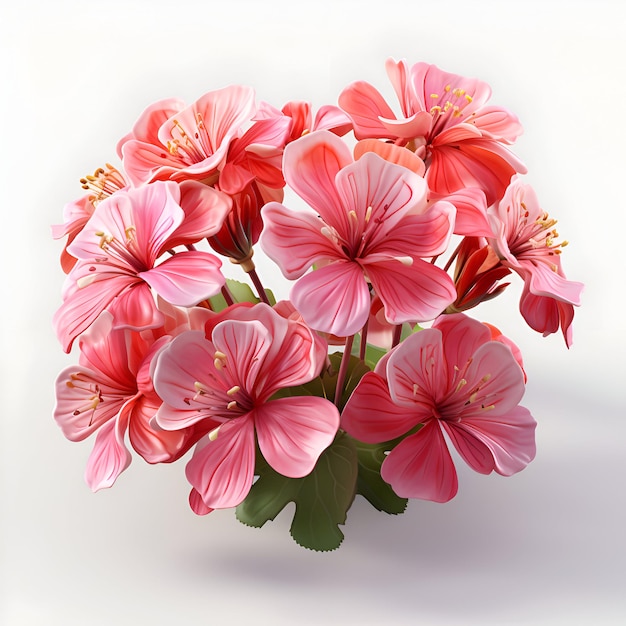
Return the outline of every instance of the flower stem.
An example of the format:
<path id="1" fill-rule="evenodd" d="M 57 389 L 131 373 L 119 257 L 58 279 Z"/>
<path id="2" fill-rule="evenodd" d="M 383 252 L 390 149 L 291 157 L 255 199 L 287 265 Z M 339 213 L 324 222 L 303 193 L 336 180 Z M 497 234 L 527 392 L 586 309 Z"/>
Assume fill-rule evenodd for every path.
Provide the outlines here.
<path id="1" fill-rule="evenodd" d="M 260 300 L 266 304 L 270 305 L 269 299 L 263 286 L 258 276 L 254 267 L 247 272 L 257 291 Z"/>
<path id="2" fill-rule="evenodd" d="M 226 284 L 225 283 L 221 290 L 222 295 L 224 298 L 228 307 L 234 304 L 234 299 L 231 293 Z"/>
<path id="3" fill-rule="evenodd" d="M 368 319 L 365 324 L 361 332 L 360 339 L 360 345 L 359 358 L 363 361 L 365 360 L 366 350 L 368 329 L 368 325 L 369 319 Z"/>
<path id="4" fill-rule="evenodd" d="M 341 400 L 343 394 L 344 386 L 354 338 L 353 334 L 345 339 L 346 340 L 343 354 L 337 379 L 334 402 L 337 407 L 340 408 Z"/>
<path id="5" fill-rule="evenodd" d="M 399 324 L 395 326 L 394 331 L 392 344 L 392 348 L 396 347 L 400 342 L 402 331 L 402 324 Z"/>

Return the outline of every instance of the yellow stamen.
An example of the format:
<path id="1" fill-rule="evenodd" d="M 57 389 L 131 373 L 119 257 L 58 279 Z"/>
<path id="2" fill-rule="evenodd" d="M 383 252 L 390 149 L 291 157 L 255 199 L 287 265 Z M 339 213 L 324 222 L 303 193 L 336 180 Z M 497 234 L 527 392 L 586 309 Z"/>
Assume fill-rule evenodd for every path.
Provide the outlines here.
<path id="1" fill-rule="evenodd" d="M 240 391 L 240 387 L 236 385 L 235 385 L 226 392 L 228 396 L 232 396 L 239 392 Z"/>

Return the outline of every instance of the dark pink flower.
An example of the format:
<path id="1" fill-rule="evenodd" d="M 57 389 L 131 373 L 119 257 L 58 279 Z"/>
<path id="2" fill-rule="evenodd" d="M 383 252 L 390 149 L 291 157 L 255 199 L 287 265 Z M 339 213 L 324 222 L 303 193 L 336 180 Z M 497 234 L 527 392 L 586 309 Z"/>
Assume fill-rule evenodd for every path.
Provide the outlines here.
<path id="1" fill-rule="evenodd" d="M 265 304 L 252 307 L 238 307 L 233 310 L 234 319 L 224 319 L 211 328 L 209 339 L 201 332 L 187 332 L 174 339 L 158 356 L 153 376 L 155 389 L 164 402 L 157 415 L 157 425 L 168 430 L 176 430 L 202 423 L 212 431 L 199 442 L 186 470 L 187 477 L 197 494 L 191 492 L 194 511 L 206 513 L 208 509 L 236 507 L 246 496 L 253 482 L 255 458 L 255 433 L 261 453 L 277 472 L 292 478 L 302 477 L 311 472 L 321 453 L 333 440 L 339 425 L 339 414 L 335 406 L 326 399 L 312 396 L 297 396 L 272 399 L 273 395 L 282 388 L 300 385 L 313 379 L 320 372 L 319 352 L 310 330 L 301 322 L 284 318 Z M 201 497 L 204 507 L 198 502 L 197 495 Z"/>
<path id="2" fill-rule="evenodd" d="M 200 234 L 206 236 L 218 231 L 228 207 L 217 192 L 205 186 L 189 181 L 201 189 L 198 197 L 193 190 L 188 190 L 194 201 L 187 212 L 180 206 L 181 194 L 179 186 L 172 182 L 158 182 L 139 188 L 118 192 L 98 205 L 90 219 L 67 249 L 79 261 L 68 276 L 64 290 L 64 302 L 54 316 L 55 328 L 65 350 L 69 351 L 74 338 L 88 328 L 103 310 L 109 310 L 114 318 L 114 326 L 138 329 L 161 326 L 164 320 L 156 307 L 152 290 L 171 304 L 182 306 L 192 306 L 217 293 L 225 282 L 220 270 L 221 262 L 209 253 L 197 251 L 182 251 L 157 264 L 157 260 L 174 245 L 193 240 Z"/>
<path id="3" fill-rule="evenodd" d="M 365 375 L 353 393 L 342 413 L 342 427 L 353 437 L 368 443 L 381 443 L 405 436 L 390 452 L 382 465 L 381 474 L 399 496 L 446 502 L 457 493 L 457 474 L 443 434 L 448 437 L 460 455 L 475 471 L 485 474 L 495 471 L 506 476 L 519 472 L 535 457 L 534 431 L 536 424 L 528 410 L 518 405 L 524 391 L 524 375 L 509 347 L 498 341 L 492 341 L 490 330 L 484 325 L 461 314 L 440 316 L 432 327 L 411 335 L 379 363 L 375 371 Z"/>
<path id="4" fill-rule="evenodd" d="M 284 170 L 287 182 L 312 209 L 296 213 L 277 203 L 268 203 L 262 211 L 265 227 L 260 240 L 265 253 L 276 262 L 288 279 L 299 279 L 291 291 L 291 300 L 311 327 L 322 332 L 343 336 L 354 334 L 364 326 L 370 311 L 370 284 L 383 303 L 387 320 L 394 323 L 432 319 L 454 300 L 456 295 L 452 282 L 446 273 L 422 259 L 444 252 L 452 232 L 454 208 L 443 201 L 427 208 L 425 181 L 404 167 L 391 163 L 369 151 L 354 163 L 346 145 L 339 137 L 327 131 L 317 131 L 289 144 L 285 150 Z M 318 265 L 319 269 L 304 275 L 312 265 Z"/>
<path id="5" fill-rule="evenodd" d="M 504 108 L 486 105 L 491 93 L 488 85 L 481 81 L 445 72 L 433 65 L 418 63 L 410 67 L 405 62 L 388 59 L 386 68 L 401 105 L 402 115 L 397 117 L 378 90 L 367 82 L 358 81 L 346 88 L 339 97 L 339 104 L 352 118 L 357 139 L 378 138 L 390 140 L 415 152 L 426 161 L 427 168 L 426 177 L 430 190 L 441 196 L 469 187 L 477 187 L 483 190 L 489 205 L 501 197 L 512 176 L 517 172 L 525 173 L 525 166 L 503 145 L 513 142 L 521 132 L 521 126 L 516 117 Z"/>

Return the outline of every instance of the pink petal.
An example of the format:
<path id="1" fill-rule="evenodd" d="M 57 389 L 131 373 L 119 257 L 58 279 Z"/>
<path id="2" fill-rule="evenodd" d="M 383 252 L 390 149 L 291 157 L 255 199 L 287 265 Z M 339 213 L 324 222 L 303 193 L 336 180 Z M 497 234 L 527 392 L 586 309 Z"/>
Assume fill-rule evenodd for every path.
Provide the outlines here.
<path id="1" fill-rule="evenodd" d="M 285 179 L 291 188 L 317 212 L 327 224 L 334 224 L 337 213 L 341 211 L 341 201 L 335 186 L 335 177 L 340 170 L 352 162 L 350 151 L 346 143 L 338 137 L 329 131 L 316 131 L 288 144 L 285 149 L 284 156 L 284 171 Z"/>
<path id="2" fill-rule="evenodd" d="M 353 437 L 366 443 L 379 443 L 392 440 L 406 433 L 432 414 L 427 411 L 420 411 L 418 406 L 408 407 L 394 403 L 391 399 L 387 383 L 380 375 L 368 371 L 361 380 L 349 399 L 341 414 L 341 427 Z"/>
<path id="3" fill-rule="evenodd" d="M 470 139 L 460 139 L 452 135 L 452 131 L 459 133 L 458 127 L 454 127 L 448 136 L 443 133 L 437 137 L 432 146 L 432 160 L 427 176 L 429 188 L 439 195 L 447 195 L 466 187 L 477 187 L 483 190 L 489 206 L 502 197 L 513 175 L 517 173 L 525 173 L 526 169 L 522 163 L 502 145 L 494 141 L 482 138 Z"/>
<path id="4" fill-rule="evenodd" d="M 168 240 L 168 248 L 174 248 L 179 245 L 193 244 L 217 233 L 221 228 L 225 218 L 232 208 L 232 201 L 227 195 L 196 181 L 186 180 L 180 184 L 181 195 L 180 205 L 185 214 L 184 220 Z"/>
<path id="5" fill-rule="evenodd" d="M 203 516 L 209 514 L 214 510 L 205 505 L 200 495 L 197 490 L 192 488 L 189 495 L 189 503 L 191 508 L 196 515 Z"/>
<path id="6" fill-rule="evenodd" d="M 153 288 L 156 293 L 172 304 L 179 306 L 193 306 L 219 292 L 226 281 L 220 270 L 221 261 L 210 253 L 199 251 L 184 251 L 176 254 L 154 268 L 150 270 L 139 274 L 140 278 Z"/>
<path id="7" fill-rule="evenodd" d="M 373 152 L 377 154 L 387 161 L 402 166 L 423 177 L 426 170 L 424 161 L 413 152 L 404 147 L 375 139 L 364 139 L 356 143 L 354 150 L 354 156 L 355 160 L 360 159 L 366 152 Z"/>
<path id="8" fill-rule="evenodd" d="M 442 332 L 442 343 L 449 374 L 453 376 L 454 367 L 464 368 L 467 362 L 472 359 L 479 347 L 491 340 L 491 333 L 486 325 L 463 314 L 446 314 L 437 318 L 432 326 Z"/>
<path id="9" fill-rule="evenodd" d="M 353 127 L 351 119 L 340 109 L 332 105 L 324 105 L 318 110 L 315 116 L 312 130 L 328 130 L 341 137 L 351 131 Z"/>
<path id="10" fill-rule="evenodd" d="M 389 454 L 382 464 L 381 471 L 382 478 L 391 485 L 396 494 L 406 498 L 418 498 L 442 503 L 450 500 L 457 494 L 458 484 L 456 470 L 437 420 L 430 420 L 419 431 L 400 442 Z"/>
<path id="11" fill-rule="evenodd" d="M 448 375 L 443 350 L 441 333 L 434 329 L 425 329 L 407 337 L 389 357 L 386 368 L 387 379 L 392 401 L 418 416 L 417 423 L 425 420 L 433 415 L 433 409 L 438 400 L 444 396 L 448 390 Z"/>
<path id="12" fill-rule="evenodd" d="M 488 134 L 494 139 L 508 143 L 513 143 L 523 132 L 522 127 L 517 117 L 512 113 L 502 107 L 494 106 L 484 106 L 472 117 L 471 122 L 484 133 Z"/>
<path id="13" fill-rule="evenodd" d="M 137 278 L 120 274 L 112 274 L 113 280 L 107 280 L 111 275 L 109 271 L 110 267 L 103 264 L 93 265 L 88 262 L 78 262 L 69 276 L 73 286 L 68 292 L 61 307 L 56 311 L 53 317 L 53 323 L 57 336 L 61 342 L 65 351 L 69 352 L 75 338 L 89 327 L 104 310 L 119 294 L 137 283 Z M 82 286 L 77 286 L 76 281 L 92 281 L 90 282 L 78 282 Z"/>
<path id="14" fill-rule="evenodd" d="M 522 470 L 532 461 L 536 454 L 535 433 L 536 423 L 529 411 L 525 407 L 516 406 L 505 414 L 489 420 L 489 413 L 485 413 L 485 419 L 473 418 L 464 419 L 458 423 L 449 423 L 448 431 L 454 430 L 456 435 L 453 440 L 455 445 L 466 461 L 477 471 L 481 471 L 477 466 L 473 465 L 466 456 L 467 445 L 476 446 L 476 441 L 481 442 L 489 451 L 493 458 L 494 469 L 498 473 L 505 476 L 509 476 Z"/>
<path id="15" fill-rule="evenodd" d="M 584 287 L 583 283 L 568 280 L 550 267 L 547 263 L 526 261 L 520 261 L 520 265 L 528 272 L 528 287 L 530 292 L 537 296 L 547 296 L 578 307 L 581 303 L 581 297 Z"/>
<path id="16" fill-rule="evenodd" d="M 336 177 L 336 187 L 341 199 L 342 211 L 338 212 L 328 224 L 332 224 L 343 238 L 349 241 L 355 227 L 350 212 L 355 212 L 359 230 L 367 232 L 368 228 L 373 230 L 372 223 L 377 225 L 367 248 L 375 247 L 377 242 L 393 230 L 410 210 L 422 211 L 426 206 L 427 187 L 424 179 L 403 167 L 389 162 L 372 152 L 367 152 L 356 162 L 346 166 Z"/>
<path id="17" fill-rule="evenodd" d="M 161 403 L 142 397 L 132 407 L 129 424 L 129 437 L 133 448 L 149 463 L 158 463 L 171 461 L 177 456 L 186 443 L 187 435 L 184 431 L 167 431 L 155 428 L 150 425 Z"/>
<path id="18" fill-rule="evenodd" d="M 158 327 L 163 324 L 163 315 L 157 308 L 153 296 L 148 285 L 137 280 L 135 283 L 121 293 L 112 301 L 107 310 L 113 314 L 114 320 L 114 328 L 128 328 L 136 330 L 141 330 Z"/>
<path id="19" fill-rule="evenodd" d="M 357 81 L 348 86 L 340 95 L 338 101 L 339 105 L 352 119 L 354 126 L 354 133 L 357 139 L 372 138 L 389 138 L 389 132 L 381 122 L 379 118 L 391 119 L 395 117 L 392 110 L 378 90 L 368 83 L 363 81 Z"/>
<path id="20" fill-rule="evenodd" d="M 139 141 L 151 144 L 158 144 L 158 130 L 167 120 L 185 107 L 185 103 L 179 99 L 173 98 L 169 98 L 153 103 L 146 108 L 134 125 L 131 134 L 132 138 Z M 118 144 L 118 153 L 121 157 L 121 150 L 123 143 Z"/>
<path id="21" fill-rule="evenodd" d="M 340 256 L 339 252 L 329 238 L 321 233 L 326 224 L 312 212 L 298 212 L 292 211 L 280 204 L 272 202 L 265 205 L 262 210 L 264 229 L 261 234 L 260 243 L 263 250 L 279 267 L 285 277 L 292 280 L 300 277 L 314 264 L 322 260 L 336 258 Z"/>
<path id="22" fill-rule="evenodd" d="M 186 477 L 193 487 L 197 490 L 206 506 L 213 509 L 234 507 L 241 503 L 251 488 L 254 474 L 255 458 L 254 423 L 250 417 L 244 416 L 223 424 L 212 441 L 207 436 L 197 444 L 193 457 L 186 466 Z"/>
<path id="23" fill-rule="evenodd" d="M 261 452 L 272 468 L 281 474 L 293 478 L 299 478 L 307 475 L 312 471 L 320 455 L 332 442 L 339 426 L 340 417 L 336 406 L 325 398 L 303 396 L 277 399 L 255 408 L 255 425 Z"/>
<path id="24" fill-rule="evenodd" d="M 160 144 L 152 144 L 132 139 L 125 142 L 121 147 L 124 169 L 132 184 L 137 187 L 143 184 L 157 180 L 167 180 L 181 168 L 180 160 L 170 154 L 166 147 Z"/>
<path id="25" fill-rule="evenodd" d="M 457 451 L 466 463 L 475 471 L 485 475 L 491 473 L 495 468 L 495 464 L 494 457 L 489 447 L 473 434 L 473 430 L 465 428 L 463 424 L 452 423 L 445 421 L 441 421 L 440 424 L 445 430 Z"/>
<path id="26" fill-rule="evenodd" d="M 337 261 L 303 276 L 291 290 L 290 298 L 303 317 L 305 321 L 311 328 L 339 336 L 351 335 L 362 329 L 369 315 L 370 297 L 368 286 L 359 264 L 348 261 Z"/>
<path id="27" fill-rule="evenodd" d="M 127 424 L 127 419 L 116 420 L 110 421 L 102 426 L 98 432 L 94 446 L 89 458 L 85 472 L 85 480 L 93 492 L 111 487 L 119 475 L 131 464 L 131 456 L 123 441 L 123 434 Z"/>
<path id="28" fill-rule="evenodd" d="M 118 414 L 127 398 L 116 389 L 104 385 L 98 373 L 83 367 L 70 366 L 61 372 L 56 381 L 56 403 L 54 411 L 54 419 L 61 428 L 65 437 L 72 441 L 79 441 L 84 439 Z M 104 402 L 99 399 L 104 398 Z"/>
<path id="29" fill-rule="evenodd" d="M 207 410 L 207 405 L 194 399 L 197 393 L 195 382 L 211 381 L 214 376 L 214 357 L 215 349 L 212 343 L 207 341 L 202 331 L 186 331 L 167 344 L 156 357 L 152 376 L 155 391 L 165 404 L 160 407 L 155 419 L 159 427 L 168 430 L 176 430 L 188 427 L 202 419 L 210 418 L 211 414 Z"/>
<path id="30" fill-rule="evenodd" d="M 363 265 L 376 293 L 384 304 L 386 319 L 394 324 L 432 320 L 456 299 L 456 291 L 453 283 L 449 276 L 439 268 L 420 259 L 413 259 L 411 265 L 405 265 L 399 261 L 384 261 Z"/>
<path id="31" fill-rule="evenodd" d="M 484 192 L 477 188 L 463 188 L 445 197 L 445 200 L 455 206 L 456 210 L 454 233 L 466 236 L 485 237 L 492 237 L 493 233 L 487 215 L 487 207 L 486 198 Z"/>

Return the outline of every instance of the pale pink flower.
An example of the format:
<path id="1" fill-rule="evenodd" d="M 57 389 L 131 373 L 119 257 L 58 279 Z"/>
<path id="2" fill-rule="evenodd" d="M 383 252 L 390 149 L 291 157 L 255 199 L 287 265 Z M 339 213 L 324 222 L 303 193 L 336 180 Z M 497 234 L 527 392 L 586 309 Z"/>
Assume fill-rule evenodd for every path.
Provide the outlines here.
<path id="1" fill-rule="evenodd" d="M 83 188 L 90 192 L 76 200 L 65 205 L 63 213 L 64 223 L 52 226 L 52 235 L 54 239 L 60 239 L 67 235 L 68 239 L 61 255 L 61 265 L 64 272 L 68 273 L 76 263 L 76 258 L 67 252 L 67 248 L 85 225 L 93 213 L 97 204 L 117 191 L 128 187 L 128 183 L 124 175 L 114 167 L 107 163 L 105 168 L 98 168 L 93 175 L 88 175 L 80 180 Z"/>
<path id="2" fill-rule="evenodd" d="M 287 182 L 312 208 L 297 213 L 277 203 L 268 203 L 262 211 L 265 227 L 260 239 L 264 252 L 278 264 L 286 278 L 299 279 L 291 291 L 290 299 L 313 329 L 339 336 L 352 335 L 364 326 L 370 311 L 370 284 L 385 306 L 385 317 L 394 324 L 432 319 L 454 300 L 456 295 L 452 282 L 446 273 L 422 259 L 444 252 L 452 232 L 454 209 L 449 203 L 441 202 L 428 207 L 426 200 L 427 189 L 424 180 L 406 168 L 393 164 L 370 152 L 353 162 L 349 149 L 339 137 L 327 131 L 317 131 L 289 144 L 285 150 L 284 169 Z M 310 274 L 303 275 L 313 265 L 321 266 Z"/>
<path id="3" fill-rule="evenodd" d="M 211 254 L 199 251 L 181 251 L 156 265 L 157 260 L 174 245 L 191 241 L 200 235 L 207 236 L 218 230 L 228 208 L 219 194 L 206 186 L 189 181 L 186 193 L 192 201 L 186 213 L 180 205 L 181 193 L 179 186 L 172 182 L 158 182 L 139 188 L 118 192 L 98 205 L 90 219 L 67 250 L 80 260 L 68 276 L 64 290 L 64 302 L 54 316 L 54 325 L 65 350 L 69 351 L 74 338 L 88 328 L 103 310 L 109 310 L 114 318 L 114 326 L 140 329 L 163 325 L 162 315 L 157 309 L 152 291 L 173 305 L 192 306 L 217 293 L 225 282 L 220 270 L 221 262 Z"/>
<path id="4" fill-rule="evenodd" d="M 291 478 L 303 477 L 311 472 L 324 449 L 332 442 L 339 425 L 338 409 L 326 399 L 312 396 L 298 396 L 270 399 L 279 389 L 300 385 L 313 379 L 322 367 L 311 331 L 301 322 L 286 319 L 263 303 L 251 307 L 236 307 L 232 312 L 235 318 L 208 325 L 210 338 L 203 333 L 190 331 L 174 339 L 158 356 L 153 376 L 155 389 L 164 402 L 156 417 L 157 425 L 169 431 L 201 423 L 212 429 L 198 444 L 186 470 L 187 477 L 197 494 L 192 491 L 191 502 L 194 511 L 205 513 L 210 509 L 236 506 L 245 498 L 252 485 L 255 465 L 255 434 L 262 455 L 276 471 Z M 198 502 L 197 495 L 201 497 L 204 507 Z"/>
<path id="5" fill-rule="evenodd" d="M 433 65 L 418 63 L 410 67 L 404 60 L 397 62 L 390 58 L 385 65 L 401 106 L 402 114 L 397 117 L 378 90 L 367 82 L 359 81 L 347 87 L 339 96 L 339 104 L 352 118 L 357 139 L 376 138 L 390 140 L 415 152 L 425 160 L 427 168 L 426 177 L 430 190 L 439 195 L 446 195 L 467 187 L 477 187 L 485 191 L 488 205 L 501 197 L 512 176 L 517 172 L 525 173 L 525 166 L 503 145 L 513 142 L 521 132 L 521 126 L 515 116 L 504 108 L 486 105 L 491 93 L 489 86 L 484 82 L 445 72 Z"/>
<path id="6" fill-rule="evenodd" d="M 97 432 L 95 444 L 89 458 L 85 475 L 87 483 L 94 491 L 110 487 L 131 462 L 131 455 L 123 441 L 127 432 L 132 447 L 149 463 L 172 462 L 183 454 L 206 432 L 196 427 L 174 432 L 155 430 L 150 423 L 161 403 L 152 386 L 149 371 L 152 356 L 171 338 L 163 333 L 167 330 L 140 332 L 112 329 L 112 316 L 106 312 L 79 338 L 80 352 L 79 365 L 66 367 L 59 375 L 56 382 L 56 402 L 54 417 L 66 437 L 72 441 L 80 441 Z M 190 328 L 189 318 L 186 314 L 186 323 L 170 328 L 170 332 L 180 332 L 181 328 Z M 175 322 L 170 312 L 174 309 L 164 304 L 168 326 Z"/>
<path id="7" fill-rule="evenodd" d="M 560 254 L 567 241 L 557 242 L 558 234 L 555 228 L 556 222 L 540 207 L 536 194 L 531 186 L 516 178 L 510 185 L 501 201 L 490 210 L 490 219 L 494 237 L 489 239 L 503 266 L 517 272 L 524 279 L 524 289 L 520 303 L 520 309 L 528 324 L 534 329 L 546 335 L 556 332 L 561 327 L 568 348 L 572 341 L 571 325 L 574 314 L 573 306 L 580 306 L 583 283 L 567 280 L 562 269 Z"/>
<path id="8" fill-rule="evenodd" d="M 524 375 L 509 347 L 498 341 L 491 341 L 491 331 L 484 325 L 461 314 L 438 317 L 432 328 L 412 334 L 378 364 L 376 371 L 364 375 L 342 412 L 342 427 L 352 436 L 366 443 L 381 443 L 405 436 L 389 453 L 381 468 L 381 475 L 399 496 L 445 502 L 456 496 L 458 484 L 456 471 L 445 440 L 444 433 L 468 465 L 477 472 L 487 474 L 493 471 L 506 476 L 519 472 L 535 457 L 534 431 L 536 424 L 528 410 L 518 405 L 524 391 Z"/>

